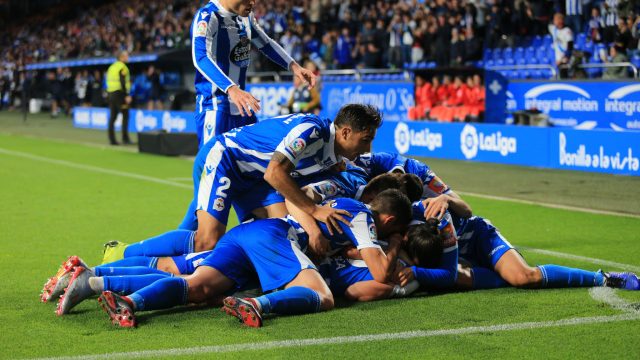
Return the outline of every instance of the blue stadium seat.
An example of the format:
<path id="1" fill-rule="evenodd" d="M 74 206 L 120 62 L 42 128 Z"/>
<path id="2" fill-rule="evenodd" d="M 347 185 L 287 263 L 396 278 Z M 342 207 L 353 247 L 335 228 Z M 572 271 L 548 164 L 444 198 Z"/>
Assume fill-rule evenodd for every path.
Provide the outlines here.
<path id="1" fill-rule="evenodd" d="M 527 64 L 537 64 L 539 63 L 538 59 L 534 56 L 530 57 L 527 57 L 526 60 Z"/>
<path id="2" fill-rule="evenodd" d="M 640 68 L 640 54 L 634 54 L 632 58 L 630 60 L 631 63 L 635 65 L 635 66 Z"/>
<path id="3" fill-rule="evenodd" d="M 586 34 L 582 33 L 579 33 L 576 37 L 575 44 L 574 48 L 578 50 L 584 51 L 583 50 L 585 45 L 587 41 L 587 37 Z"/>
<path id="4" fill-rule="evenodd" d="M 493 50 L 493 60 L 497 60 L 501 58 L 502 58 L 502 50 L 503 49 L 497 48 Z"/>
<path id="5" fill-rule="evenodd" d="M 552 36 L 548 34 L 543 37 L 543 45 L 547 47 L 550 47 L 552 45 L 553 41 Z"/>
<path id="6" fill-rule="evenodd" d="M 531 45 L 531 46 L 535 47 L 539 47 L 543 45 L 543 39 L 540 35 L 536 35 L 533 39 Z"/>
<path id="7" fill-rule="evenodd" d="M 502 57 L 505 61 L 509 58 L 513 58 L 513 49 L 511 48 L 505 48 L 503 51 Z"/>
<path id="8" fill-rule="evenodd" d="M 494 62 L 496 66 L 503 66 L 505 65 L 505 61 L 501 58 L 494 61 Z"/>
<path id="9" fill-rule="evenodd" d="M 592 54 L 594 51 L 594 43 L 590 41 L 587 41 L 584 46 L 583 51 L 589 54 Z"/>
<path id="10" fill-rule="evenodd" d="M 525 54 L 524 54 L 526 59 L 528 60 L 535 57 L 535 48 L 531 46 L 525 49 Z"/>
<path id="11" fill-rule="evenodd" d="M 516 47 L 514 51 L 514 57 L 516 61 L 517 62 L 519 58 L 524 58 L 524 48 L 520 47 Z"/>
<path id="12" fill-rule="evenodd" d="M 601 68 L 587 68 L 585 69 L 589 78 L 600 78 L 602 75 L 603 69 Z M 589 61 L 589 64 L 601 64 L 602 62 L 600 58 L 596 56 L 595 58 L 593 55 Z"/>
<path id="13" fill-rule="evenodd" d="M 483 60 L 486 61 L 493 58 L 493 50 L 489 48 L 485 48 L 483 54 Z"/>
<path id="14" fill-rule="evenodd" d="M 540 46 L 536 48 L 536 60 L 537 58 L 540 63 L 542 60 L 542 59 L 546 58 L 547 48 L 543 46 Z"/>
<path id="15" fill-rule="evenodd" d="M 492 59 L 490 59 L 485 62 L 486 67 L 491 67 L 495 66 L 495 61 Z"/>
<path id="16" fill-rule="evenodd" d="M 520 72 L 516 70 L 511 70 L 510 69 L 508 78 L 513 79 L 520 79 Z"/>
<path id="17" fill-rule="evenodd" d="M 515 65 L 515 61 L 513 57 L 507 57 L 504 59 L 504 63 L 507 65 Z"/>

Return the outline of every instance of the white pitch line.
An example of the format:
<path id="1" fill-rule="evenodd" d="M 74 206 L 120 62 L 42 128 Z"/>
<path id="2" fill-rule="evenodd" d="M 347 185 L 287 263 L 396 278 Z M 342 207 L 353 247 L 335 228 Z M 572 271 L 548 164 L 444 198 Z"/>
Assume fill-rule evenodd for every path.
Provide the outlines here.
<path id="1" fill-rule="evenodd" d="M 155 350 L 140 351 L 94 355 L 82 355 L 69 357 L 41 358 L 37 360 L 76 360 L 83 359 L 92 360 L 113 359 L 152 358 L 164 356 L 178 356 L 236 352 L 243 351 L 253 351 L 283 348 L 295 348 L 311 346 L 344 344 L 348 344 L 375 341 L 403 340 L 419 338 L 425 338 L 441 336 L 460 335 L 534 329 L 614 322 L 640 320 L 640 314 L 634 313 L 625 313 L 620 315 L 573 318 L 554 321 L 517 323 L 486 326 L 478 326 L 462 328 L 424 331 L 414 331 L 364 335 L 309 339 L 297 339 L 256 343 L 236 344 Z"/>
<path id="2" fill-rule="evenodd" d="M 133 173 L 98 167 L 90 165 L 76 163 L 64 160 L 55 159 L 31 154 L 23 152 L 14 151 L 0 148 L 0 154 L 9 155 L 28 159 L 42 162 L 64 166 L 84 170 L 124 177 L 151 182 L 177 187 L 187 189 L 193 189 L 193 186 L 181 183 L 170 181 L 148 176 Z"/>
<path id="3" fill-rule="evenodd" d="M 555 257 L 586 262 L 598 265 L 613 267 L 619 269 L 640 273 L 640 267 L 638 266 L 627 264 L 611 261 L 600 259 L 565 253 L 548 250 L 533 248 L 519 246 L 515 246 L 519 249 L 525 250 L 531 252 Z"/>
<path id="4" fill-rule="evenodd" d="M 616 295 L 616 291 L 610 288 L 599 287 L 590 289 L 589 294 L 593 298 L 625 313 L 618 315 L 572 318 L 554 321 L 529 322 L 437 330 L 390 333 L 322 338 L 298 339 L 266 342 L 180 348 L 126 352 L 92 355 L 83 355 L 67 357 L 40 358 L 35 360 L 77 360 L 81 359 L 96 360 L 121 358 L 126 359 L 167 356 L 167 357 L 248 351 L 257 351 L 281 348 L 296 348 L 312 346 L 358 343 L 374 341 L 387 341 L 444 336 L 524 330 L 614 322 L 640 320 L 640 311 Z"/>
<path id="5" fill-rule="evenodd" d="M 637 219 L 640 219 L 640 214 L 634 214 L 612 211 L 577 207 L 566 205 L 557 204 L 528 200 L 506 197 L 490 195 L 461 191 L 455 191 L 461 195 L 465 195 L 487 199 L 492 200 L 505 201 L 529 205 L 535 205 L 557 209 L 574 211 L 578 212 L 602 215 L 608 215 L 625 217 Z"/>

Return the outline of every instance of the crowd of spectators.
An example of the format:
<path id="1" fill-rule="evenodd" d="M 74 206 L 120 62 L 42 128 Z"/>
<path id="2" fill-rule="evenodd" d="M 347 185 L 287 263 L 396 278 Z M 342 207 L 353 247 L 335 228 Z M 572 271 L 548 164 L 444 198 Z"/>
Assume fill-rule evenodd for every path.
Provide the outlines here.
<path id="1" fill-rule="evenodd" d="M 319 0 L 257 0 L 253 11 L 262 28 L 300 62 L 311 59 L 323 70 L 362 68 L 403 68 L 409 63 L 433 62 L 441 68 L 475 63 L 483 58 L 483 48 L 514 47 L 523 39 L 538 35 L 548 35 L 554 12 L 563 13 L 576 41 L 579 35 L 587 36 L 589 41 L 607 44 L 607 51 L 596 55 L 600 61 L 618 61 L 640 56 L 638 38 L 640 34 L 640 1 L 634 0 Z M 190 46 L 189 30 L 194 12 L 206 1 L 172 0 L 150 0 L 141 2 L 103 0 L 99 6 L 62 6 L 30 14 L 27 18 L 9 23 L 7 30 L 0 33 L 0 87 L 3 104 L 8 95 L 21 87 L 19 70 L 24 64 L 75 58 L 111 56 L 119 50 L 126 50 L 134 54 L 186 48 Z M 278 68 L 264 57 L 254 56 L 250 71 L 270 71 Z M 92 71 L 86 76 L 78 75 L 89 79 L 95 76 Z"/>

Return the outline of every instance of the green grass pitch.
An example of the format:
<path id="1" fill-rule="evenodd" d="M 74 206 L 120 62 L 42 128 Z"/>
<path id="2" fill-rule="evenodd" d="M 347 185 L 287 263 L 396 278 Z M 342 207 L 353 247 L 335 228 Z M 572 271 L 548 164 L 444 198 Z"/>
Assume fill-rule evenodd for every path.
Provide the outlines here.
<path id="1" fill-rule="evenodd" d="M 94 299 L 80 304 L 68 316 L 56 317 L 53 304 L 40 304 L 38 297 L 42 285 L 68 255 L 79 255 L 92 265 L 100 261 L 102 244 L 108 240 L 137 241 L 171 229 L 178 224 L 191 197 L 191 160 L 154 156 L 98 145 L 107 141 L 105 133 L 76 130 L 44 119 L 26 124 L 0 114 L 0 317 L 0 358 L 41 358 L 45 357 L 114 358 L 393 358 L 404 359 L 511 358 L 534 359 L 547 358 L 640 359 L 640 293 L 615 291 L 611 294 L 630 308 L 622 310 L 598 299 L 587 289 L 522 290 L 508 289 L 439 294 L 361 304 L 344 304 L 329 312 L 302 316 L 269 318 L 262 329 L 246 329 L 220 311 L 209 307 L 141 313 L 139 328 L 130 330 L 116 329 Z M 528 248 L 522 252 L 531 264 L 554 263 L 594 270 L 601 268 L 609 270 L 640 269 L 640 217 L 603 215 L 467 196 L 475 212 L 490 219 L 514 245 Z M 489 195 L 518 197 L 508 187 L 523 170 L 533 183 L 549 177 L 571 177 L 585 185 L 573 190 L 573 197 L 595 198 L 600 209 L 638 213 L 638 179 L 567 172 L 559 172 L 482 164 L 484 171 L 508 173 L 485 187 Z M 454 189 L 479 193 L 458 171 L 471 171 L 479 164 L 426 160 Z M 624 194 L 624 188 L 613 189 L 621 182 L 637 188 L 614 200 L 612 193 Z M 522 194 L 521 198 L 554 200 L 535 193 Z M 580 207 L 581 200 L 569 199 L 560 203 Z M 587 184 L 595 183 L 603 190 L 598 195 Z M 535 249 L 552 250 L 551 256 Z M 578 255 L 585 258 L 567 257 L 562 254 Z M 484 181 L 480 174 L 474 182 Z"/>

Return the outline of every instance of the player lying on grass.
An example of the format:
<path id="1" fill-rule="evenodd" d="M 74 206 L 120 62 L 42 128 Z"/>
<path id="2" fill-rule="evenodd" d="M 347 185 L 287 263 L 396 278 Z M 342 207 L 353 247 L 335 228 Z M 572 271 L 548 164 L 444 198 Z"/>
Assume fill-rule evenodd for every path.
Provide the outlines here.
<path id="1" fill-rule="evenodd" d="M 56 314 L 61 315 L 66 314 L 80 302 L 105 290 L 126 294 L 131 293 L 157 280 L 159 276 L 163 277 L 171 275 L 188 275 L 193 273 L 196 267 L 211 251 L 202 252 L 170 257 L 155 257 L 135 256 L 90 268 L 76 256 L 72 256 L 63 263 L 56 275 L 47 281 L 41 293 L 41 300 L 45 302 L 59 299 Z M 336 174 L 325 173 L 308 178 L 305 182 L 310 184 L 301 189 L 313 199 L 328 199 L 337 194 L 360 196 L 368 202 L 372 201 L 377 194 L 387 189 L 397 189 L 406 194 L 407 189 L 416 196 L 422 186 L 419 179 L 410 174 L 381 174 L 364 186 L 361 168 L 352 167 Z M 89 282 L 90 277 L 96 277 Z"/>
<path id="2" fill-rule="evenodd" d="M 400 268 L 395 277 L 400 286 L 405 286 L 415 279 L 423 290 L 462 288 L 460 289 L 484 289 L 508 286 L 527 288 L 553 288 L 605 286 L 630 290 L 640 290 L 639 280 L 635 273 L 596 272 L 550 264 L 533 267 L 529 266 L 523 258 L 488 220 L 475 216 L 462 223 L 457 232 L 458 245 L 452 253 L 447 256 L 448 239 L 452 239 L 442 228 L 442 222 L 432 218 L 427 221 L 427 225 L 419 228 L 412 226 L 409 231 L 408 241 L 404 248 L 409 258 L 416 265 Z M 358 268 L 358 263 L 352 260 L 346 262 L 347 266 L 332 266 L 330 272 L 332 288 L 343 289 L 342 293 L 334 290 L 335 294 L 343 293 L 346 297 L 353 300 L 366 301 L 388 298 L 394 295 L 392 285 L 383 286 L 369 281 L 366 268 Z M 458 266 L 450 261 L 459 256 L 460 263 L 471 264 L 461 268 L 460 276 L 454 269 Z"/>
<path id="3" fill-rule="evenodd" d="M 342 212 L 326 206 L 318 206 L 301 191 L 291 176 L 305 176 L 321 172 L 342 161 L 343 157 L 352 160 L 361 154 L 370 151 L 371 143 L 382 120 L 379 111 L 371 105 L 348 104 L 342 107 L 333 122 L 321 119 L 311 114 L 296 114 L 268 119 L 255 124 L 235 129 L 214 138 L 200 149 L 194 164 L 194 197 L 189 212 L 195 213 L 197 218 L 197 231 L 187 230 L 174 230 L 154 238 L 130 245 L 123 249 L 108 249 L 117 253 L 124 251 L 124 256 L 172 256 L 212 249 L 220 237 L 225 233 L 230 208 L 232 204 L 242 216 L 257 209 L 267 217 L 283 217 L 287 210 L 281 202 L 274 203 L 272 198 L 277 192 L 314 218 L 327 224 L 331 233 L 338 228 L 338 221 L 345 221 Z"/>
<path id="4" fill-rule="evenodd" d="M 303 252 L 308 246 L 308 238 L 302 227 L 292 216 L 282 219 L 270 219 L 258 220 L 237 226 L 222 238 L 211 253 L 196 269 L 193 275 L 185 277 L 166 277 L 127 296 L 121 296 L 107 290 L 100 296 L 100 302 L 114 323 L 123 327 L 131 327 L 136 325 L 135 311 L 164 309 L 185 304 L 210 302 L 233 289 L 241 289 L 256 273 L 265 296 L 247 299 L 228 297 L 224 299 L 224 308 L 227 313 L 237 317 L 247 325 L 256 327 L 262 325 L 262 315 L 270 313 L 281 314 L 295 314 L 328 310 L 333 307 L 333 296 L 311 261 Z M 405 231 L 411 216 L 409 199 L 398 190 L 388 190 L 379 194 L 369 207 L 355 200 L 343 198 L 333 200 L 327 205 L 354 215 L 348 217 L 350 225 L 341 225 L 343 232 L 330 234 L 325 223 L 318 222 L 324 236 L 329 240 L 331 252 L 337 252 L 349 245 L 356 247 L 370 271 L 374 280 L 384 283 L 389 281 L 391 270 L 395 264 L 395 255 L 402 239 L 397 234 Z M 386 256 L 378 244 L 377 236 L 392 239 Z"/>

